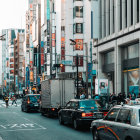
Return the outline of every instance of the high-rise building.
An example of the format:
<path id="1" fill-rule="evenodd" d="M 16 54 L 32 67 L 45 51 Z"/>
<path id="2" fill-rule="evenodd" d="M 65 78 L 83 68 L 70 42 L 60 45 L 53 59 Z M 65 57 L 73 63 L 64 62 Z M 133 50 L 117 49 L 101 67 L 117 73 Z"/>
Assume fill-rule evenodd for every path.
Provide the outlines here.
<path id="1" fill-rule="evenodd" d="M 44 62 L 42 74 L 43 75 L 43 79 L 56 78 L 71 78 L 78 79 L 85 82 L 88 86 L 87 71 L 88 64 L 90 61 L 90 52 L 91 30 L 90 25 L 91 27 L 91 11 L 88 9 L 91 9 L 91 1 L 87 0 L 44 0 L 44 25 L 42 25 L 42 42 L 44 42 Z M 76 42 L 73 45 L 72 42 Z"/>
<path id="2" fill-rule="evenodd" d="M 14 39 L 16 39 L 19 33 L 22 32 L 24 35 L 24 30 L 22 29 L 3 29 L 2 31 L 2 35 L 6 35 L 4 36 L 5 40 L 2 41 L 2 71 L 1 76 L 2 74 L 2 85 L 4 86 L 4 90 L 3 91 L 5 92 L 9 92 L 14 90 L 14 70 L 15 72 L 14 66 L 15 62 L 14 64 Z M 22 46 L 20 45 L 20 47 L 24 47 Z M 23 40 L 22 44 L 24 42 Z"/>

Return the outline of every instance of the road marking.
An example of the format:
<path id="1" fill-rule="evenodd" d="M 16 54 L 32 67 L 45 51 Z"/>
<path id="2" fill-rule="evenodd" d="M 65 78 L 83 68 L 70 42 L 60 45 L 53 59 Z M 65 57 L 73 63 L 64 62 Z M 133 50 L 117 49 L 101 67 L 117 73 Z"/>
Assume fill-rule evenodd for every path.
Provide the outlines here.
<path id="1" fill-rule="evenodd" d="M 22 121 L 18 123 L 17 122 L 13 123 L 9 124 L 11 123 L 4 125 L 6 124 L 0 124 L 0 132 L 7 131 L 13 131 L 28 130 L 40 130 L 41 129 L 45 130 L 48 129 L 44 127 L 36 123 L 35 123 L 32 121 L 28 119 L 23 117 L 17 113 L 16 112 L 12 112 L 13 115 L 14 114 L 16 115 L 14 116 L 19 116 L 20 117 Z M 6 114 L 7 113 L 11 113 L 11 112 L 3 112 L 1 112 Z M 12 122 L 12 119 L 11 120 Z"/>

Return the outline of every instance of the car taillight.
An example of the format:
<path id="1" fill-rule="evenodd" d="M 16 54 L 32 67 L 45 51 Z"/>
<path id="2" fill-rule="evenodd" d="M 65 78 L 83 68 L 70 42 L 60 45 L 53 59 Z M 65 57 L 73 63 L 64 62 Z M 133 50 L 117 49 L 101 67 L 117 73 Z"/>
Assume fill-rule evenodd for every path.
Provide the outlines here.
<path id="1" fill-rule="evenodd" d="M 52 108 L 52 111 L 56 110 L 54 109 L 56 108 Z"/>
<path id="2" fill-rule="evenodd" d="M 30 101 L 28 99 L 27 104 L 30 104 Z"/>
<path id="3" fill-rule="evenodd" d="M 95 113 L 82 113 L 82 117 L 92 117 L 94 114 Z"/>
<path id="4" fill-rule="evenodd" d="M 108 112 L 103 112 L 103 115 L 106 116 Z"/>

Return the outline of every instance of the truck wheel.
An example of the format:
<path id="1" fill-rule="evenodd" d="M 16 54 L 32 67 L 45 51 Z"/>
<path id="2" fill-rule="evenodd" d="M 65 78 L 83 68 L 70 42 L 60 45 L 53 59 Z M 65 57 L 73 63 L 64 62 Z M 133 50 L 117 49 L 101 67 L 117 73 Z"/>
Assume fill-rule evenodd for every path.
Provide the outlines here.
<path id="1" fill-rule="evenodd" d="M 63 122 L 62 117 L 63 116 L 59 115 L 59 122 L 62 126 L 64 124 L 64 120 Z"/>
<path id="2" fill-rule="evenodd" d="M 75 130 L 78 130 L 79 129 L 79 125 L 76 119 L 74 119 L 73 124 Z"/>
<path id="3" fill-rule="evenodd" d="M 99 137 L 97 129 L 94 129 L 93 132 L 93 140 L 100 140 Z"/>

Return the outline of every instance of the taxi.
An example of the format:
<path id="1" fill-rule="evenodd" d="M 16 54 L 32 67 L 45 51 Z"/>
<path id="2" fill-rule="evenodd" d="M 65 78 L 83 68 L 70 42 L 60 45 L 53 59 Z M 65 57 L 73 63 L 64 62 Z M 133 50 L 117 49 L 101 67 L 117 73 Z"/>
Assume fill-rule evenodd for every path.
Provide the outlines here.
<path id="1" fill-rule="evenodd" d="M 81 126 L 90 126 L 91 122 L 94 120 L 103 118 L 103 112 L 101 112 L 100 113 L 99 108 L 98 104 L 99 105 L 96 100 L 88 99 L 73 99 L 71 100 L 67 103 L 65 108 L 61 109 L 58 113 L 59 123 L 62 124 L 66 123 L 71 124 L 73 124 L 74 128 L 77 129 L 81 128 Z"/>
<path id="2" fill-rule="evenodd" d="M 139 140 L 140 138 L 140 102 L 136 101 L 130 101 L 129 104 L 121 105 L 114 106 L 103 119 L 93 121 L 91 124 L 91 127 L 90 127 L 92 134 L 94 140 Z"/>

